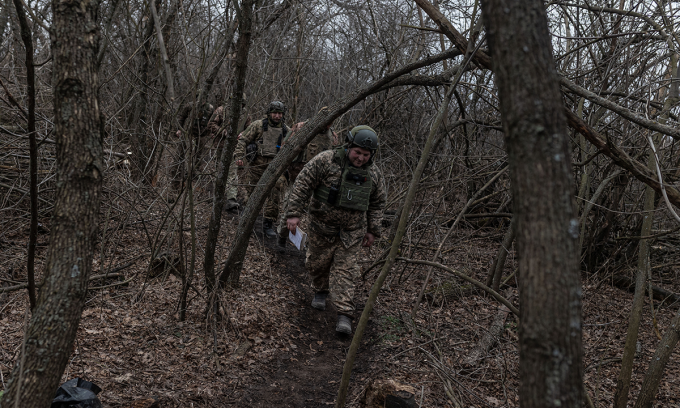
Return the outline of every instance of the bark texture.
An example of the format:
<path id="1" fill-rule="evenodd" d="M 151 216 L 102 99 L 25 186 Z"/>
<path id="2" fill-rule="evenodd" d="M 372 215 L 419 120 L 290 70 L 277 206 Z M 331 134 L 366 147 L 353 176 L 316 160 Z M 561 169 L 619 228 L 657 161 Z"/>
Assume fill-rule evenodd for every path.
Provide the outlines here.
<path id="1" fill-rule="evenodd" d="M 520 402 L 523 407 L 580 407 L 582 398 L 581 294 L 577 254 L 578 222 L 573 211 L 569 148 L 558 77 L 554 65 L 544 5 L 538 0 L 515 2 L 504 0 L 484 0 L 482 5 L 499 97 L 510 167 L 514 215 L 517 219 L 517 242 L 520 272 Z"/>
<path id="2" fill-rule="evenodd" d="M 98 106 L 96 60 L 99 38 L 99 32 L 96 20 L 98 2 L 53 0 L 52 4 L 53 12 L 53 24 L 51 36 L 54 63 L 53 74 L 54 120 L 58 169 L 52 232 L 47 258 L 45 282 L 41 289 L 36 307 L 27 329 L 21 354 L 13 371 L 11 380 L 0 404 L 2 408 L 18 406 L 25 408 L 49 406 L 71 352 L 87 290 L 88 277 L 92 267 L 92 256 L 96 237 L 103 167 L 102 160 L 101 120 Z"/>
<path id="3" fill-rule="evenodd" d="M 229 135 L 226 144 L 221 152 L 214 189 L 215 193 L 206 242 L 204 265 L 207 289 L 210 293 L 214 290 L 216 279 L 214 270 L 215 264 L 214 254 L 221 223 L 222 210 L 225 204 L 225 192 L 228 175 L 228 170 L 231 165 L 239 131 L 239 118 L 241 114 L 243 103 L 242 95 L 244 90 L 248 64 L 248 58 L 252 37 L 253 2 L 249 0 L 244 0 L 240 6 L 239 35 L 236 47 L 235 74 L 235 85 L 232 93 L 229 117 L 228 122 L 222 125 L 229 125 Z"/>

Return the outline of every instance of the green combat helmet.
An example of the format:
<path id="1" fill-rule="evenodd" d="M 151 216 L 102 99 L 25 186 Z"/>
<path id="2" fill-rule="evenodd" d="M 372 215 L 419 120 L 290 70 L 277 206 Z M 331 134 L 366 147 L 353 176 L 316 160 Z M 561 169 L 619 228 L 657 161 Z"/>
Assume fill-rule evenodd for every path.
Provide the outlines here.
<path id="1" fill-rule="evenodd" d="M 276 125 L 280 122 L 284 122 L 285 120 L 285 116 L 286 110 L 285 106 L 283 102 L 277 101 L 272 101 L 269 105 L 267 111 L 267 117 L 270 122 L 275 125 Z M 275 121 L 271 118 L 270 113 L 274 113 L 275 112 L 282 113 L 283 115 L 281 120 L 279 121 Z"/>
<path id="2" fill-rule="evenodd" d="M 285 113 L 286 109 L 284 104 L 282 103 L 284 102 L 276 101 L 272 101 L 269 105 L 267 112 L 267 113 L 278 112 L 286 114 Z"/>
<path id="3" fill-rule="evenodd" d="M 352 128 L 347 136 L 348 147 L 358 147 L 366 149 L 370 151 L 372 157 L 379 146 L 378 135 L 370 126 L 363 125 Z"/>

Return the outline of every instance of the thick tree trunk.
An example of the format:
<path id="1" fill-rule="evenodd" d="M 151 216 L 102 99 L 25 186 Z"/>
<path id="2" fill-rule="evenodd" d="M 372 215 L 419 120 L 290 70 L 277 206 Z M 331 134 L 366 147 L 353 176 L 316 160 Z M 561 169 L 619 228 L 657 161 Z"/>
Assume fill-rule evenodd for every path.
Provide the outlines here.
<path id="1" fill-rule="evenodd" d="M 540 407 L 580 408 L 582 397 L 581 293 L 577 254 L 578 222 L 573 211 L 569 144 L 558 79 L 552 55 L 545 8 L 541 1 L 510 2 L 505 0 L 484 0 L 482 4 L 497 86 L 510 165 L 514 215 L 517 219 L 517 243 L 519 263 L 522 278 L 520 282 L 520 402 L 523 408 Z"/>
<path id="2" fill-rule="evenodd" d="M 96 237 L 103 167 L 102 158 L 101 120 L 98 108 L 96 60 L 99 38 L 99 32 L 96 20 L 98 2 L 75 1 L 67 2 L 53 0 L 53 14 L 52 41 L 53 65 L 54 123 L 57 146 L 56 151 L 58 168 L 55 207 L 53 211 L 52 232 L 47 258 L 46 275 L 34 313 L 27 328 L 21 355 L 13 371 L 11 380 L 0 404 L 4 408 L 19 406 L 25 408 L 49 406 L 71 352 L 87 290 L 88 277 L 92 267 L 92 256 Z"/>

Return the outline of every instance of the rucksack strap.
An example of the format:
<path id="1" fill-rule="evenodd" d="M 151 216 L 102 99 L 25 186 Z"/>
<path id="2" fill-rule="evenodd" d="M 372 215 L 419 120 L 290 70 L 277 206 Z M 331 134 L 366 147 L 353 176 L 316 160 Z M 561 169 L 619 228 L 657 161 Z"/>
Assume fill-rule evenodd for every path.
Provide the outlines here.
<path id="1" fill-rule="evenodd" d="M 285 122 L 282 126 L 282 131 L 278 138 L 276 148 L 277 152 L 277 154 L 280 149 L 282 144 L 283 139 L 284 140 L 288 130 L 287 125 L 286 127 Z"/>

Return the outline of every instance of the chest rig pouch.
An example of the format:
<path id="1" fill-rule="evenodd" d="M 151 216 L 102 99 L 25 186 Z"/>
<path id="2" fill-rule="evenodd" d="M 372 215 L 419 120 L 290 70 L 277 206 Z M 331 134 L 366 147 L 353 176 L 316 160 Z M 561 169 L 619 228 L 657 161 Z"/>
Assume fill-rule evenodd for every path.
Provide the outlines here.
<path id="1" fill-rule="evenodd" d="M 340 157 L 342 164 L 342 171 L 339 185 L 335 184 L 329 187 L 323 186 L 319 187 L 315 190 L 314 195 L 317 199 L 335 206 L 352 210 L 367 211 L 369 206 L 372 183 L 368 169 L 357 168 L 349 165 L 345 159 L 344 148 L 339 148 L 336 152 L 336 157 Z"/>
<path id="2" fill-rule="evenodd" d="M 263 121 L 263 130 L 262 137 L 257 141 L 258 153 L 263 157 L 274 157 L 278 152 L 287 132 L 287 128 L 284 124 L 279 128 L 269 126 L 267 117 Z"/>

